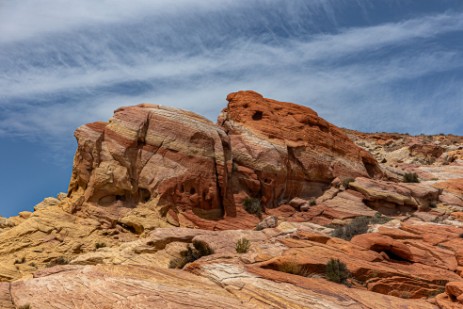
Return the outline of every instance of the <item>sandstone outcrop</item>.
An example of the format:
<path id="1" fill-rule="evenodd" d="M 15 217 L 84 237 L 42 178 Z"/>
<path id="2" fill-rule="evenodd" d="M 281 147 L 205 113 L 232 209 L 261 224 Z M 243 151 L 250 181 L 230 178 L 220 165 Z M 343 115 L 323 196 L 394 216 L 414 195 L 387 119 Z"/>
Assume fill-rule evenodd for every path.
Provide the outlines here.
<path id="1" fill-rule="evenodd" d="M 319 197 L 335 177 L 341 178 L 361 176 L 374 177 L 382 175 L 378 165 L 370 154 L 353 144 L 340 129 L 321 118 L 311 109 L 297 105 L 263 98 L 260 94 L 250 91 L 241 91 L 227 96 L 229 103 L 220 116 L 217 125 L 198 115 L 177 109 L 150 104 L 145 104 L 117 109 L 109 123 L 98 122 L 82 126 L 75 133 L 78 145 L 67 199 L 62 204 L 64 209 L 71 213 L 77 212 L 104 220 L 110 225 L 118 223 L 129 227 L 141 234 L 145 228 L 151 229 L 156 226 L 138 218 L 151 218 L 168 217 L 167 222 L 172 225 L 222 229 L 241 227 L 249 227 L 259 222 L 241 209 L 245 199 L 254 199 L 260 208 L 274 208 L 295 198 Z M 245 223 L 240 226 L 232 221 L 239 216 Z M 225 217 L 232 219 L 211 224 L 210 219 L 218 220 Z"/>
<path id="2" fill-rule="evenodd" d="M 219 231 L 179 228 L 160 228 L 137 240 L 82 254 L 66 265 L 61 265 L 33 272 L 33 277 L 0 285 L 7 293 L 2 300 L 8 309 L 8 300 L 18 306 L 29 305 L 33 308 L 57 308 L 81 306 L 92 308 L 118 308 L 127 307 L 148 308 L 153 305 L 181 308 L 194 305 L 199 308 L 269 308 L 346 308 L 436 308 L 425 299 L 442 291 L 447 282 L 448 290 L 455 294 L 453 286 L 459 286 L 463 279 L 452 271 L 456 268 L 453 249 L 443 250 L 423 259 L 419 252 L 430 249 L 428 242 L 443 244 L 456 241 L 450 248 L 459 248 L 463 240 L 445 226 L 435 225 L 430 234 L 422 234 L 422 224 L 408 224 L 398 228 L 385 227 L 377 234 L 367 234 L 370 243 L 379 243 L 375 239 L 381 239 L 382 246 L 357 246 L 366 242 L 354 241 L 350 242 L 331 237 L 329 229 L 309 223 L 281 223 L 278 227 L 257 231 L 245 230 Z M 325 266 L 330 258 L 338 258 L 346 264 L 351 274 L 351 288 L 325 280 Z M 236 253 L 235 244 L 241 238 L 249 239 L 251 245 L 247 254 Z M 185 255 L 191 245 L 208 249 L 203 251 L 204 255 L 193 258 Z M 396 250 L 389 246 L 387 242 L 396 243 Z M 186 259 L 182 264 L 178 259 Z M 440 235 L 438 240 L 434 235 Z"/>
<path id="3" fill-rule="evenodd" d="M 94 123 L 82 126 L 77 130 L 75 135 L 78 142 L 78 149 L 75 157 L 72 178 L 69 186 L 70 212 L 81 210 L 94 213 L 113 221 L 123 217 L 139 204 L 155 200 L 165 214 L 175 205 L 176 211 L 193 210 L 200 215 L 213 218 L 222 217 L 226 202 L 228 177 L 226 164 L 229 159 L 228 138 L 223 130 L 204 118 L 193 113 L 152 104 L 143 104 L 137 106 L 117 109 L 109 123 Z"/>
<path id="4" fill-rule="evenodd" d="M 316 112 L 309 108 L 264 98 L 260 94 L 250 91 L 230 94 L 227 98 L 229 104 L 219 117 L 218 121 L 230 138 L 233 162 L 236 172 L 232 180 L 233 185 L 245 191 L 248 195 L 260 198 L 265 206 L 274 207 L 284 202 L 288 202 L 295 197 L 307 198 L 320 196 L 335 177 L 380 176 L 381 172 L 377 163 L 369 153 L 355 146 L 341 130 L 318 116 Z"/>
<path id="5" fill-rule="evenodd" d="M 268 99 L 253 91 L 241 91 L 228 95 L 228 104 L 215 123 L 190 112 L 151 103 L 117 109 L 108 123 L 98 122 L 82 126 L 75 133 L 78 144 L 68 193 L 45 199 L 30 212 L 22 212 L 12 218 L 0 218 L 0 308 L 187 308 L 461 308 L 463 293 L 463 138 L 454 136 L 415 136 L 381 133 L 369 134 L 340 129 L 321 118 L 310 108 Z M 332 258 L 346 264 L 349 274 L 340 284 L 328 280 L 327 266 Z M 420 183 L 404 183 L 404 173 L 417 173 Z M 238 247 L 238 241 L 249 242 L 249 248 Z M 354 234 L 341 234 L 349 229 L 356 229 Z"/>

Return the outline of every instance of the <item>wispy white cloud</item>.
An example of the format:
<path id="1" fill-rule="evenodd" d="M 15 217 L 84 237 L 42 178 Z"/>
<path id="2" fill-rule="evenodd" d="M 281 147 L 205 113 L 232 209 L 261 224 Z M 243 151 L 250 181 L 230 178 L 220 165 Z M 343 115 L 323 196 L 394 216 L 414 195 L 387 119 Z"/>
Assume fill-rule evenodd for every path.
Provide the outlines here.
<path id="1" fill-rule="evenodd" d="M 294 39 L 287 40 L 281 45 L 270 45 L 246 41 L 241 38 L 235 38 L 231 49 L 215 48 L 198 55 L 188 55 L 185 51 L 157 50 L 155 46 L 146 51 L 122 50 L 125 60 L 115 54 L 107 44 L 96 42 L 94 37 L 85 37 L 76 44 L 55 53 L 78 51 L 73 57 L 79 59 L 79 44 L 86 46 L 92 45 L 92 50 L 84 49 L 85 56 L 98 65 L 93 65 L 83 60 L 76 66 L 59 65 L 51 68 L 47 66 L 39 68 L 30 63 L 0 79 L 0 92 L 4 98 L 67 91 L 80 88 L 96 88 L 122 82 L 157 79 L 187 78 L 192 76 L 212 74 L 219 72 L 247 70 L 256 71 L 267 68 L 281 68 L 319 63 L 321 61 L 331 61 L 354 54 L 376 50 L 389 46 L 413 44 L 414 40 L 427 38 L 451 31 L 463 30 L 463 14 L 444 14 L 377 26 L 362 28 L 346 29 L 337 34 L 317 35 L 307 41 Z M 406 74 L 407 68 L 402 70 Z M 168 35 L 174 36 L 175 32 Z"/>
<path id="2" fill-rule="evenodd" d="M 243 4 L 242 1 L 223 0 L 219 1 L 203 0 L 178 0 L 169 2 L 157 0 L 100 0 L 96 1 L 88 0 L 75 1 L 71 0 L 24 0 L 20 1 L 12 0 L 7 0 L 1 2 L 0 19 L 0 42 L 14 42 L 52 33 L 63 32 L 83 28 L 89 25 L 110 24 L 154 15 L 159 16 L 187 11 L 199 10 L 208 12 L 212 12 L 225 6 L 230 7 Z"/>
<path id="3" fill-rule="evenodd" d="M 440 36 L 463 31 L 463 13 L 457 12 L 428 15 L 395 22 L 363 27 L 344 28 L 338 27 L 336 4 L 346 1 L 316 0 L 310 6 L 289 4 L 274 9 L 287 12 L 308 10 L 310 17 L 322 13 L 327 16 L 335 30 L 327 33 L 304 31 L 304 35 L 292 35 L 308 25 L 297 19 L 283 29 L 270 28 L 263 34 L 257 33 L 248 11 L 252 11 L 261 26 L 269 25 L 275 16 L 260 15 L 256 10 L 269 5 L 270 1 L 205 1 L 182 0 L 167 5 L 161 1 L 137 1 L 129 6 L 125 1 L 83 1 L 67 11 L 70 1 L 38 1 L 26 0 L 20 5 L 15 1 L 7 1 L 0 13 L 0 39 L 0 44 L 13 53 L 0 53 L 0 109 L 0 136 L 13 135 L 29 138 L 41 137 L 55 142 L 65 136 L 69 139 L 72 131 L 82 123 L 109 118 L 116 106 L 152 102 L 176 106 L 196 111 L 213 120 L 225 105 L 224 99 L 227 93 L 241 89 L 254 89 L 269 97 L 311 105 L 323 116 L 340 125 L 366 129 L 382 128 L 412 131 L 457 130 L 456 126 L 445 120 L 449 113 L 436 111 L 432 126 L 426 120 L 426 110 L 435 106 L 436 99 L 446 106 L 461 104 L 463 89 L 457 80 L 446 85 L 437 80 L 434 97 L 429 91 L 413 94 L 411 89 L 394 90 L 396 85 L 461 68 L 463 55 L 459 49 L 448 49 L 426 43 Z M 237 27 L 226 19 L 228 9 L 233 11 L 233 17 L 245 15 Z M 47 9 L 42 14 L 33 14 L 38 4 Z M 194 16 L 211 12 L 215 13 L 203 20 Z M 415 118 L 415 122 L 406 125 L 405 116 Z M 461 109 L 454 109 L 454 115 L 463 116 Z M 391 57 L 388 51 L 398 49 Z"/>

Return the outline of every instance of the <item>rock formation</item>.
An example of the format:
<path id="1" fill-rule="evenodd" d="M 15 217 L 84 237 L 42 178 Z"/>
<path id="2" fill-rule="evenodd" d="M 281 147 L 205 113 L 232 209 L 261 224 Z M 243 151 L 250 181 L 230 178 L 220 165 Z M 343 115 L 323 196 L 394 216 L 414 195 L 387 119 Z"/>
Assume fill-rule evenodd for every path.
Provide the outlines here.
<path id="1" fill-rule="evenodd" d="M 229 136 L 233 161 L 236 171 L 231 182 L 249 195 L 259 197 L 265 205 L 272 208 L 296 197 L 308 198 L 320 196 L 335 177 L 344 178 L 362 176 L 374 177 L 382 175 L 377 163 L 369 153 L 354 145 L 340 129 L 318 116 L 316 112 L 309 108 L 264 98 L 258 93 L 248 91 L 233 93 L 227 96 L 228 105 L 219 117 L 218 122 Z"/>
<path id="2" fill-rule="evenodd" d="M 74 133 L 78 144 L 68 192 L 36 205 L 33 212 L 22 212 L 16 217 L 0 218 L 0 308 L 213 308 L 461 308 L 463 302 L 463 138 L 455 136 L 411 136 L 403 134 L 363 133 L 337 128 L 306 107 L 268 99 L 253 91 L 240 91 L 227 96 L 228 104 L 219 116 L 217 124 L 191 112 L 152 104 L 119 108 L 108 122 L 97 122 L 82 126 Z M 328 263 L 335 258 L 345 265 L 349 276 L 338 283 L 329 281 Z M 418 183 L 408 183 L 403 176 L 415 172 Z M 247 240 L 249 247 L 238 247 Z"/>
<path id="3" fill-rule="evenodd" d="M 273 208 L 288 202 L 295 197 L 308 198 L 320 196 L 336 177 L 343 178 L 361 176 L 373 177 L 382 175 L 377 163 L 369 153 L 354 145 L 340 129 L 321 118 L 312 109 L 289 103 L 285 103 L 263 98 L 260 94 L 250 91 L 231 93 L 227 98 L 229 103 L 220 116 L 217 125 L 193 113 L 157 105 L 147 104 L 117 109 L 109 123 L 93 123 L 82 126 L 75 133 L 78 144 L 68 195 L 66 210 L 71 213 L 79 211 L 114 222 L 130 214 L 137 205 L 149 203 L 161 211 L 162 216 L 170 216 L 172 222 L 179 224 L 177 215 L 185 213 L 190 221 L 196 218 L 215 219 L 226 217 L 236 217 L 245 198 L 256 198 L 262 207 Z M 142 231 L 144 227 L 125 220 L 125 224 L 132 225 L 134 229 Z"/>

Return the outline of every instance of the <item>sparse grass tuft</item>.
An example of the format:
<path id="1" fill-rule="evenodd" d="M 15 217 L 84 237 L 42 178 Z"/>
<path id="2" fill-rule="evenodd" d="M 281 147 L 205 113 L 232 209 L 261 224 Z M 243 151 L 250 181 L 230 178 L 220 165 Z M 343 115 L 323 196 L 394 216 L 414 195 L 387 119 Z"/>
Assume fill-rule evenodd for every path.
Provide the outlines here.
<path id="1" fill-rule="evenodd" d="M 370 223 L 373 224 L 384 224 L 392 220 L 392 218 L 383 215 L 379 212 L 377 212 L 374 217 L 370 218 Z"/>
<path id="2" fill-rule="evenodd" d="M 237 253 L 247 253 L 249 249 L 251 244 L 249 240 L 245 238 L 240 238 L 236 243 L 236 244 L 235 248 Z"/>
<path id="3" fill-rule="evenodd" d="M 169 268 L 175 268 L 179 269 L 183 268 L 187 264 L 193 262 L 203 256 L 207 256 L 208 255 L 213 254 L 213 251 L 206 242 L 194 240 L 192 244 L 188 245 L 187 250 L 181 252 L 181 257 L 175 258 L 169 262 Z"/>
<path id="4" fill-rule="evenodd" d="M 345 264 L 338 259 L 330 259 L 330 260 L 326 265 L 326 269 L 325 274 L 327 279 L 330 281 L 338 283 L 342 283 L 346 284 L 350 274 L 349 270 L 347 268 L 346 264 Z"/>
<path id="5" fill-rule="evenodd" d="M 420 182 L 417 174 L 415 173 L 405 173 L 403 176 L 403 182 L 408 183 L 418 183 Z"/>
<path id="6" fill-rule="evenodd" d="M 248 198 L 244 199 L 243 204 L 244 208 L 248 213 L 253 214 L 259 217 L 259 219 L 262 215 L 262 208 L 260 200 L 256 198 L 246 197 Z"/>
<path id="7" fill-rule="evenodd" d="M 392 220 L 392 218 L 385 216 L 378 212 L 377 212 L 374 217 L 369 218 L 364 216 L 355 218 L 348 224 L 344 226 L 333 226 L 328 225 L 327 227 L 335 228 L 334 229 L 332 236 L 340 238 L 347 240 L 351 240 L 353 236 L 367 233 L 369 224 L 384 224 Z"/>
<path id="8" fill-rule="evenodd" d="M 350 224 L 343 226 L 338 227 L 334 230 L 333 235 L 334 237 L 343 238 L 341 239 L 349 240 L 356 235 L 363 234 L 367 232 L 368 231 L 368 227 L 370 220 L 368 217 L 357 217 L 352 220 Z"/>
<path id="9" fill-rule="evenodd" d="M 61 257 L 56 258 L 49 262 L 46 266 L 47 267 L 52 267 L 58 265 L 65 265 L 69 263 L 69 262 L 65 257 L 61 256 Z"/>

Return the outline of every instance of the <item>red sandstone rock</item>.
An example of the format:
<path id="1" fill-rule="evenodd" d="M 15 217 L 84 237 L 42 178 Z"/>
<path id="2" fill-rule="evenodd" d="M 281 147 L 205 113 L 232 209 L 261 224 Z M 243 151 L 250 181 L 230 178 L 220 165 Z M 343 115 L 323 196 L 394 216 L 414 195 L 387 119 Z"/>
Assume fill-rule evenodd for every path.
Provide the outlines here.
<path id="1" fill-rule="evenodd" d="M 458 302 L 463 305 L 463 282 L 448 282 L 445 288 L 446 293 L 449 295 L 452 300 L 456 300 Z"/>
<path id="2" fill-rule="evenodd" d="M 365 201 L 368 206 L 386 215 L 396 215 L 401 213 L 412 212 L 420 209 L 424 210 L 428 210 L 432 204 L 437 202 L 440 192 L 439 190 L 429 185 L 418 183 L 400 183 L 381 181 L 360 177 L 349 184 L 349 187 L 361 193 L 365 196 Z"/>
<path id="3" fill-rule="evenodd" d="M 221 129 L 209 121 L 190 112 L 155 105 L 144 104 L 136 106 L 118 109 L 108 124 L 96 123 L 83 126 L 76 131 L 78 147 L 74 162 L 74 167 L 68 195 L 81 204 L 94 206 L 105 210 L 104 215 L 116 220 L 138 203 L 145 203 L 156 198 L 158 207 L 165 207 L 164 212 L 173 207 L 176 212 L 194 209 L 199 216 L 215 218 L 223 216 L 226 202 L 227 182 L 228 138 Z"/>
<path id="4" fill-rule="evenodd" d="M 393 239 L 391 237 L 375 233 L 366 234 L 358 235 L 352 238 L 351 242 L 361 247 L 366 249 L 371 250 L 378 252 L 385 252 L 389 257 L 396 258 L 407 261 L 412 261 L 413 257 L 412 253 L 409 247 L 400 242 Z"/>
<path id="5" fill-rule="evenodd" d="M 251 196 L 258 196 L 266 207 L 275 207 L 283 201 L 287 202 L 296 197 L 308 198 L 320 196 L 335 177 L 377 176 L 382 175 L 378 165 L 371 155 L 353 144 L 341 130 L 320 117 L 310 108 L 263 98 L 260 94 L 250 91 L 241 91 L 228 95 L 229 104 L 219 117 L 218 122 L 225 130 L 229 136 L 234 164 L 238 167 L 233 177 L 234 190 L 244 191 Z M 245 167 L 248 173 L 241 172 L 240 167 Z"/>
<path id="6" fill-rule="evenodd" d="M 293 104 L 266 99 L 253 91 L 231 93 L 228 97 L 229 104 L 219 118 L 219 126 L 191 112 L 150 104 L 145 104 L 117 109 L 109 123 L 98 122 L 82 126 L 75 133 L 78 145 L 67 199 L 61 202 L 63 209 L 72 213 L 78 210 L 85 214 L 105 220 L 110 226 L 117 222 L 139 233 L 155 227 L 147 218 L 167 217 L 168 224 L 220 229 L 238 227 L 250 227 L 258 222 L 252 218 L 245 219 L 241 225 L 237 222 L 207 222 L 211 219 L 237 218 L 248 196 L 257 199 L 263 209 L 276 207 L 295 198 L 314 198 L 321 195 L 333 179 L 360 176 L 380 176 L 381 172 L 376 161 L 365 151 L 354 145 L 341 130 L 321 118 L 311 109 Z M 145 204 L 142 217 L 136 209 Z M 360 212 L 364 214 L 369 211 L 364 204 Z"/>

